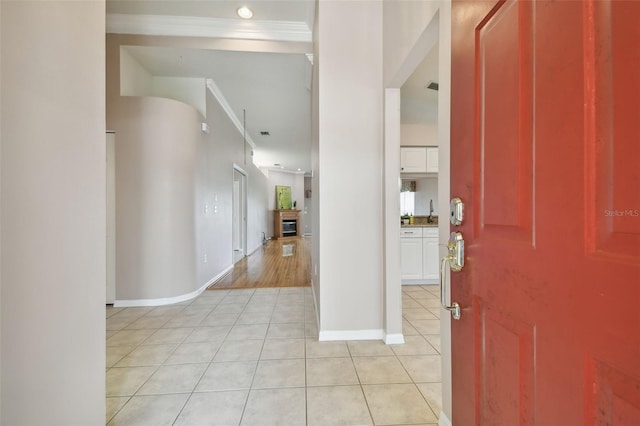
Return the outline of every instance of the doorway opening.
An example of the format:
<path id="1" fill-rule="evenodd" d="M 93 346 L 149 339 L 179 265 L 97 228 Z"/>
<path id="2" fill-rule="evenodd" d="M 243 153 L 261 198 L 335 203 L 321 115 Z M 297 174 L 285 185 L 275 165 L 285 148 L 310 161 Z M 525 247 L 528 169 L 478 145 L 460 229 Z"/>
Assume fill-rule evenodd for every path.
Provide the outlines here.
<path id="1" fill-rule="evenodd" d="M 232 233 L 233 263 L 235 264 L 246 256 L 247 234 L 247 223 L 246 219 L 247 209 L 247 181 L 246 173 L 237 166 L 234 165 L 233 176 L 233 201 L 232 214 L 233 221 L 232 228 Z"/>
<path id="2" fill-rule="evenodd" d="M 442 220 L 434 223 L 429 220 L 430 225 L 437 223 L 437 238 L 423 240 L 422 248 L 427 257 L 437 263 L 445 255 L 449 229 L 448 220 L 450 167 L 449 163 L 450 93 L 451 4 L 442 3 L 437 9 L 424 31 L 418 38 L 396 73 L 386 85 L 385 94 L 385 237 L 386 279 L 385 294 L 388 329 L 397 330 L 397 306 L 400 306 L 403 335 L 409 340 L 415 338 L 404 330 L 406 325 L 416 325 L 432 336 L 441 358 L 441 377 L 440 386 L 435 385 L 433 390 L 440 400 L 439 425 L 450 425 L 451 407 L 451 319 L 449 315 L 440 315 L 440 289 L 438 285 L 412 286 L 401 286 L 400 196 L 401 164 L 400 145 L 437 146 L 437 175 L 433 173 L 406 177 L 411 179 L 426 178 L 426 187 L 434 195 L 426 197 L 428 215 L 432 220 L 433 211 L 442 215 Z M 420 90 L 426 99 L 429 95 L 428 76 L 413 76 L 415 72 L 430 70 L 430 65 L 424 62 L 430 54 L 437 64 L 431 64 L 436 74 L 439 85 L 430 109 L 424 107 L 419 96 L 407 103 L 407 96 L 400 95 L 404 87 L 405 95 L 409 86 L 404 86 L 413 77 L 418 77 L 410 90 Z M 432 115 L 430 133 L 427 138 L 423 133 L 419 143 L 402 143 L 416 135 L 413 131 L 426 125 L 416 120 Z M 437 320 L 419 318 L 424 315 L 423 307 L 439 319 Z M 437 241 L 437 256 L 435 248 L 429 245 L 433 239 Z M 405 103 L 404 114 L 400 113 L 403 96 Z M 422 280 L 426 277 L 423 258 Z M 439 282 L 438 270 L 434 281 Z M 428 293 L 438 296 L 431 298 Z M 407 111 L 407 106 L 414 109 Z M 405 116 L 404 124 L 401 115 Z"/>

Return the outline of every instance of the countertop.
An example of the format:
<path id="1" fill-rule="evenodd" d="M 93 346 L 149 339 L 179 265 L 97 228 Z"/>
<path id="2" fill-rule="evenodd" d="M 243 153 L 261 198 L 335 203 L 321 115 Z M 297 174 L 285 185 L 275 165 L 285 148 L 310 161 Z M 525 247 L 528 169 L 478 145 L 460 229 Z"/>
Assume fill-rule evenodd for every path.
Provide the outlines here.
<path id="1" fill-rule="evenodd" d="M 401 224 L 401 228 L 410 227 L 418 228 L 421 227 L 438 227 L 438 216 L 431 216 L 432 223 L 429 223 L 430 217 L 425 215 L 415 215 L 413 224 Z"/>

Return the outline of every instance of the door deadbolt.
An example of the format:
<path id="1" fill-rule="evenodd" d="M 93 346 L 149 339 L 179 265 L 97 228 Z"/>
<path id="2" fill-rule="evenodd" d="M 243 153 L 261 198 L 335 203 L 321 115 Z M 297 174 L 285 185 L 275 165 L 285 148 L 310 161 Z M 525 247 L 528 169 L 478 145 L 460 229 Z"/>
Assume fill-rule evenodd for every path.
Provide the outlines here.
<path id="1" fill-rule="evenodd" d="M 464 216 L 464 204 L 460 198 L 456 197 L 451 200 L 450 205 L 450 223 L 455 226 L 459 226 L 463 222 Z"/>

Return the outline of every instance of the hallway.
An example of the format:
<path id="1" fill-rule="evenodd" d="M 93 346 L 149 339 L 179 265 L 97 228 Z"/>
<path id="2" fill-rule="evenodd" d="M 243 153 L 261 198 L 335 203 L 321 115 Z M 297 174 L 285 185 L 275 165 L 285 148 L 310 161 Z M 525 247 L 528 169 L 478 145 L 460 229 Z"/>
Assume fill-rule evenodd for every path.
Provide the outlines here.
<path id="1" fill-rule="evenodd" d="M 388 345 L 378 341 L 319 342 L 311 288 L 277 288 L 207 291 L 194 300 L 175 305 L 143 308 L 107 308 L 107 423 L 111 425 L 247 425 L 424 424 L 436 425 L 441 403 L 441 388 L 438 286 L 404 286 L 403 291 L 405 345 Z"/>
<path id="2" fill-rule="evenodd" d="M 294 239 L 272 239 L 260 247 L 252 254 L 243 258 L 235 264 L 231 272 L 210 286 L 207 290 L 250 288 L 299 287 L 309 287 L 311 283 L 310 265 L 311 261 L 311 237 L 303 237 Z"/>

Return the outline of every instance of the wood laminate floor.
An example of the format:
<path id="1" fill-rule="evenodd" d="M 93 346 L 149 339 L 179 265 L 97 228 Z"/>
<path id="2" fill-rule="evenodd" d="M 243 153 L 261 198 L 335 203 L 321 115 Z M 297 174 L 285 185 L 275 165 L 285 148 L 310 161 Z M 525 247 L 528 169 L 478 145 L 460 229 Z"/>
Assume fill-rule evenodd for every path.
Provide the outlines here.
<path id="1" fill-rule="evenodd" d="M 271 240 L 249 256 L 244 258 L 235 264 L 231 272 L 210 286 L 207 290 L 251 288 L 284 287 L 309 287 L 311 283 L 311 258 L 310 253 L 311 239 L 307 237 L 302 237 L 298 239 Z"/>

